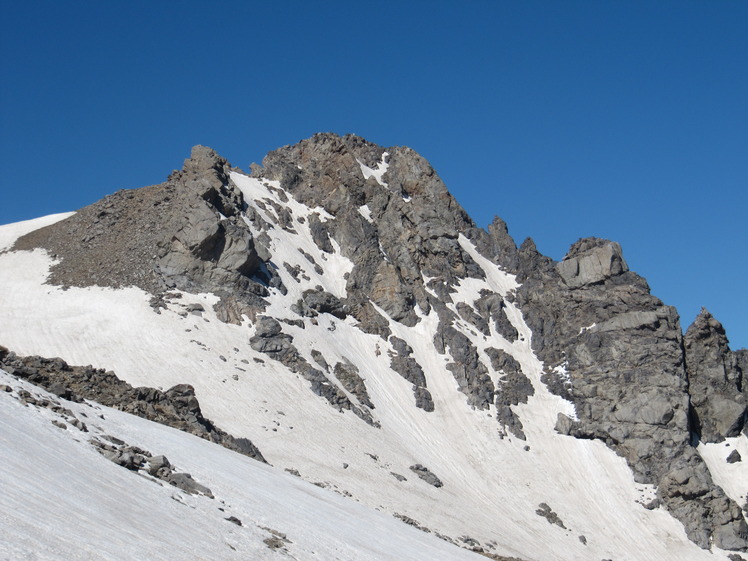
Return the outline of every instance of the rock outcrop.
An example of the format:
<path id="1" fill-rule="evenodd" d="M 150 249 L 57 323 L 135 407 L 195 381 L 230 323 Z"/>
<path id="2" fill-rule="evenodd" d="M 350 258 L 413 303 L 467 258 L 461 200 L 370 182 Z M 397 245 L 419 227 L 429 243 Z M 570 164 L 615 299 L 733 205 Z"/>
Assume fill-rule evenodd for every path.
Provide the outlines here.
<path id="1" fill-rule="evenodd" d="M 411 356 L 413 352 L 412 348 L 403 340 L 392 335 L 389 339 L 394 351 L 391 356 L 390 368 L 412 383 L 416 406 L 428 412 L 434 411 L 434 405 L 432 397 L 427 388 L 427 384 L 423 370 L 419 363 Z"/>
<path id="2" fill-rule="evenodd" d="M 699 315 L 686 332 L 684 342 L 689 388 L 693 429 L 700 439 L 706 442 L 719 442 L 726 437 L 736 436 L 744 429 L 748 412 L 746 399 L 744 374 L 737 355 L 730 350 L 724 329 L 720 323 L 703 308 Z"/>
<path id="3" fill-rule="evenodd" d="M 511 407 L 523 403 L 527 403 L 529 397 L 534 395 L 535 391 L 529 379 L 524 374 L 518 361 L 504 351 L 490 347 L 485 350 L 490 359 L 492 368 L 503 376 L 495 395 L 496 414 L 499 422 L 518 438 L 522 440 L 526 440 L 521 420 Z"/>
<path id="4" fill-rule="evenodd" d="M 437 488 L 442 487 L 443 485 L 442 481 L 432 472 L 427 468 L 420 464 L 416 464 L 408 468 L 413 472 L 421 479 L 427 483 Z"/>
<path id="5" fill-rule="evenodd" d="M 67 219 L 22 237 L 15 244 L 14 250 L 26 250 L 41 247 L 60 260 L 52 269 L 48 283 L 66 286 L 138 287 L 155 295 L 174 288 L 190 292 L 210 292 L 224 297 L 219 308 L 222 319 L 239 323 L 242 313 L 252 317 L 264 309 L 268 286 L 277 286 L 279 279 L 263 263 L 250 230 L 240 216 L 245 204 L 242 194 L 229 180 L 230 165 L 210 148 L 196 145 L 181 171 L 174 171 L 165 183 L 140 189 L 119 191 L 81 210 Z"/>
<path id="6" fill-rule="evenodd" d="M 281 324 L 272 317 L 262 316 L 257 321 L 254 335 L 250 338 L 250 344 L 253 349 L 266 354 L 271 358 L 280 362 L 293 372 L 299 374 L 309 382 L 312 391 L 317 395 L 326 399 L 328 403 L 339 410 L 349 410 L 364 421 L 373 426 L 377 426 L 369 410 L 373 405 L 369 399 L 364 383 L 356 373 L 351 372 L 349 366 L 343 365 L 342 370 L 336 365 L 336 375 L 340 374 L 342 385 L 358 397 L 360 406 L 355 405 L 341 388 L 340 388 L 320 370 L 311 366 L 299 352 L 293 344 L 293 337 L 283 333 Z M 318 363 L 324 361 L 324 357 L 318 354 L 316 359 Z M 329 371 L 329 364 L 324 368 Z"/>
<path id="7" fill-rule="evenodd" d="M 117 377 L 113 372 L 86 366 L 70 366 L 61 358 L 22 357 L 0 346 L 0 367 L 8 373 L 42 387 L 64 399 L 75 401 L 87 399 L 190 433 L 265 463 L 265 459 L 257 447 L 248 438 L 237 438 L 216 427 L 214 423 L 204 417 L 192 386 L 181 384 L 164 391 L 153 388 L 143 387 L 134 388 Z"/>
<path id="8" fill-rule="evenodd" d="M 199 483 L 188 473 L 175 471 L 167 458 L 162 455 L 155 456 L 150 452 L 134 446 L 130 446 L 124 443 L 106 442 L 99 440 L 93 440 L 92 442 L 96 449 L 105 457 L 114 463 L 134 472 L 142 471 L 147 472 L 150 476 L 163 481 L 190 494 L 197 495 L 202 495 L 212 499 L 214 497 L 210 489 Z"/>
<path id="9" fill-rule="evenodd" d="M 329 238 L 335 239 L 343 254 L 355 264 L 347 282 L 347 304 L 351 312 L 369 332 L 385 334 L 386 330 L 379 314 L 371 307 L 370 300 L 395 320 L 411 326 L 416 323 L 415 305 L 424 311 L 430 310 L 430 297 L 424 286 L 423 277 L 438 278 L 453 282 L 465 276 L 468 269 L 477 273 L 475 265 L 461 249 L 457 240 L 458 233 L 474 225 L 462 208 L 458 205 L 428 162 L 409 148 L 397 147 L 385 149 L 352 135 L 318 134 L 293 146 L 287 146 L 267 154 L 262 166 L 253 168 L 253 177 L 278 181 L 284 190 L 309 208 L 322 207 L 335 218 L 317 226 L 315 239 L 322 251 L 329 251 Z M 367 169 L 385 170 L 379 175 L 365 175 Z M 367 209 L 368 215 L 362 214 L 361 208 Z"/>

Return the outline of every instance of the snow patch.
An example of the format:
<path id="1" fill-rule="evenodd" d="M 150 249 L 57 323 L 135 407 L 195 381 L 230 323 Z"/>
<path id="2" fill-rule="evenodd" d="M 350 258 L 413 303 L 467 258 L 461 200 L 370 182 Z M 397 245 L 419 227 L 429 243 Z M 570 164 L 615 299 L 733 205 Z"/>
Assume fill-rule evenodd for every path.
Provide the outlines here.
<path id="1" fill-rule="evenodd" d="M 726 438 L 724 442 L 716 443 L 699 443 L 697 450 L 707 465 L 715 483 L 723 488 L 726 494 L 742 507 L 748 499 L 748 468 L 746 464 L 748 460 L 748 436 L 741 433 L 738 437 Z M 726 461 L 728 455 L 735 450 L 741 455 L 741 461 L 732 463 Z"/>
<path id="2" fill-rule="evenodd" d="M 495 264 L 480 254 L 473 244 L 464 234 L 460 234 L 458 240 L 463 250 L 483 269 L 486 276 L 486 282 L 493 291 L 503 296 L 515 289 L 520 287 L 516 280 L 516 276 L 503 271 Z"/>
<path id="3" fill-rule="evenodd" d="M 371 211 L 368 205 L 364 204 L 358 208 L 358 211 L 368 222 L 373 223 L 373 217 L 372 219 Z"/>
<path id="4" fill-rule="evenodd" d="M 371 177 L 374 177 L 378 184 L 384 187 L 388 187 L 387 183 L 383 181 L 383 176 L 386 172 L 389 166 L 389 164 L 385 161 L 389 154 L 390 153 L 384 152 L 380 161 L 375 169 L 368 167 L 364 163 L 357 159 L 356 160 L 360 167 L 365 180 L 367 180 Z"/>

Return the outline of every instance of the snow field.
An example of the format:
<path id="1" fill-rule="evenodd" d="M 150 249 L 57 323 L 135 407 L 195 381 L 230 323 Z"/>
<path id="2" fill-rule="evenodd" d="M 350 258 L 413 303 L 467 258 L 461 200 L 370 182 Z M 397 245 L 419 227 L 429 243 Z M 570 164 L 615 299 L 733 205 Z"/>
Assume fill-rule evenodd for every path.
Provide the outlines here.
<path id="1" fill-rule="evenodd" d="M 50 424 L 58 417 L 47 409 L 24 406 L 10 394 L 0 393 L 0 485 L 0 524 L 4 545 L 0 558 L 46 560 L 120 560 L 124 559 L 185 560 L 275 559 L 365 561 L 411 559 L 415 561 L 475 559 L 479 557 L 407 526 L 387 515 L 382 514 L 265 465 L 188 434 L 95 404 L 61 402 L 89 426 L 89 434 L 69 426 L 64 430 Z M 87 441 L 106 433 L 156 454 L 165 454 L 172 464 L 211 489 L 216 498 L 192 496 L 152 478 L 129 471 L 105 459 Z M 0 371 L 0 383 L 57 400 L 54 396 Z M 287 535 L 282 549 L 272 550 L 263 541 L 274 536 L 273 531 Z M 226 521 L 229 515 L 240 519 L 242 527 Z"/>
<path id="2" fill-rule="evenodd" d="M 358 211 L 368 222 L 373 223 L 372 215 L 371 214 L 371 210 L 368 206 L 368 205 L 365 204 L 359 207 Z"/>

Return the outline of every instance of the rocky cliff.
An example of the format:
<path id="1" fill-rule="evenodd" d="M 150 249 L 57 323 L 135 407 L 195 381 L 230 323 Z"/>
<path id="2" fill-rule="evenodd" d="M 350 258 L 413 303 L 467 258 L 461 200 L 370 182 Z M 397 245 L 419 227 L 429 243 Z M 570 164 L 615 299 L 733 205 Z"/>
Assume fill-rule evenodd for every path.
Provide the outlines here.
<path id="1" fill-rule="evenodd" d="M 683 338 L 677 312 L 650 294 L 646 281 L 628 269 L 618 244 L 598 239 L 579 240 L 559 264 L 543 259 L 529 246 L 520 251 L 520 275 L 524 280 L 517 297 L 533 331 L 533 346 L 546 365 L 545 381 L 552 390 L 574 402 L 578 420 L 560 415 L 556 430 L 581 438 L 601 439 L 626 458 L 638 481 L 657 484 L 659 499 L 684 525 L 690 538 L 704 548 L 714 543 L 729 549 L 745 548 L 748 536 L 743 512 L 713 481 L 708 469 L 694 447 L 702 437 L 708 441 L 736 435 L 743 429 L 746 410 L 737 362 L 715 320 L 703 312 Z M 731 367 L 718 374 L 713 366 L 727 362 Z"/>

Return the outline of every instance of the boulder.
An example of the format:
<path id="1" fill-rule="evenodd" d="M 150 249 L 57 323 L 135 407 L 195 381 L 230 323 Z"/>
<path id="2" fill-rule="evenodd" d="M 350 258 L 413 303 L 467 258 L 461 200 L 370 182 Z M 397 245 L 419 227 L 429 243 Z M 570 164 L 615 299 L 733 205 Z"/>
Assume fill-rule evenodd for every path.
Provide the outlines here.
<path id="1" fill-rule="evenodd" d="M 732 450 L 732 452 L 727 456 L 726 461 L 727 463 L 731 464 L 735 463 L 743 461 L 742 460 L 742 458 L 740 454 L 737 450 Z"/>
<path id="2" fill-rule="evenodd" d="M 170 484 L 190 494 L 200 494 L 210 498 L 214 498 L 211 490 L 195 481 L 189 473 L 171 473 L 166 479 Z"/>
<path id="3" fill-rule="evenodd" d="M 618 243 L 594 238 L 588 238 L 579 241 L 573 246 L 565 258 L 557 265 L 557 269 L 564 282 L 571 288 L 577 288 L 588 285 L 602 282 L 607 279 L 621 274 L 628 271 L 628 266 L 623 258 L 621 248 Z"/>
<path id="4" fill-rule="evenodd" d="M 427 468 L 420 464 L 416 464 L 409 467 L 410 470 L 414 472 L 418 477 L 427 483 L 437 488 L 442 487 L 443 485 L 442 481 L 432 472 Z"/>

